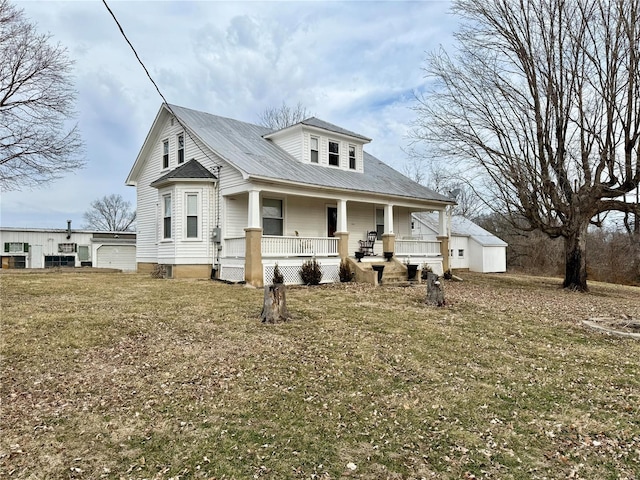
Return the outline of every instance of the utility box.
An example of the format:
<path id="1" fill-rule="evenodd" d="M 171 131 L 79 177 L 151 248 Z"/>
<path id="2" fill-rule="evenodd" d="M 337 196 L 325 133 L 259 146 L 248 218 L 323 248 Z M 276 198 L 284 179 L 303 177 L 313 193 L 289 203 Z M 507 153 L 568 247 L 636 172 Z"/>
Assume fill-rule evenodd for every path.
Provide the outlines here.
<path id="1" fill-rule="evenodd" d="M 211 240 L 215 243 L 221 243 L 221 229 L 218 227 L 212 229 Z"/>

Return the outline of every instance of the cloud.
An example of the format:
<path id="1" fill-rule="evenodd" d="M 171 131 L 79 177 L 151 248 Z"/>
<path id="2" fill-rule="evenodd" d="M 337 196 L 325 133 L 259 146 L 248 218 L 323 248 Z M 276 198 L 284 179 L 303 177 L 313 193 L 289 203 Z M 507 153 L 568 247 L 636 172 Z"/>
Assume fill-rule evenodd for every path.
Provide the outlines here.
<path id="1" fill-rule="evenodd" d="M 455 20 L 447 15 L 448 1 L 308 2 L 156 1 L 144 2 L 109 0 L 109 4 L 146 67 L 169 102 L 255 123 L 261 112 L 284 101 L 293 105 L 299 102 L 322 119 L 373 138 L 366 150 L 401 170 L 406 133 L 412 118 L 413 91 L 422 90 L 427 82 L 421 69 L 427 52 L 449 43 Z M 33 226 L 65 223 L 67 216 L 81 215 L 95 199 L 116 192 L 135 203 L 135 189 L 123 185 L 162 101 L 102 2 L 32 1 L 17 4 L 37 23 L 39 31 L 50 31 L 55 41 L 65 45 L 74 60 L 79 127 L 86 144 L 88 167 L 37 191 L 2 193 L 2 225 Z"/>

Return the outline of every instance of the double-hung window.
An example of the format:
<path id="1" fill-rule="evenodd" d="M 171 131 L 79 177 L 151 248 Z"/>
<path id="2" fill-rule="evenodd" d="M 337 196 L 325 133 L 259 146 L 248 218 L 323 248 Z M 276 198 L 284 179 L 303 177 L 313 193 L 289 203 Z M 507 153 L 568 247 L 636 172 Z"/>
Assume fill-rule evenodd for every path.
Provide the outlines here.
<path id="1" fill-rule="evenodd" d="M 171 219 L 172 216 L 171 195 L 163 195 L 163 238 L 168 239 L 172 238 L 172 224 Z"/>
<path id="2" fill-rule="evenodd" d="M 349 145 L 349 168 L 355 171 L 356 167 L 356 147 L 353 145 Z"/>
<path id="3" fill-rule="evenodd" d="M 198 238 L 198 194 L 194 193 L 190 193 L 186 195 L 186 238 Z"/>
<path id="4" fill-rule="evenodd" d="M 376 209 L 376 213 L 375 214 L 376 218 L 376 222 L 377 240 L 382 240 L 382 236 L 384 232 L 384 209 Z"/>
<path id="5" fill-rule="evenodd" d="M 311 163 L 318 163 L 319 159 L 318 145 L 319 141 L 317 137 L 311 137 L 310 140 L 310 159 Z"/>
<path id="6" fill-rule="evenodd" d="M 283 236 L 283 204 L 282 200 L 265 198 L 263 200 L 262 212 L 263 232 L 264 235 L 270 235 Z"/>
<path id="7" fill-rule="evenodd" d="M 169 141 L 164 139 L 163 143 L 163 147 L 162 168 L 166 170 L 169 166 Z"/>
<path id="8" fill-rule="evenodd" d="M 4 251 L 7 253 L 27 253 L 29 250 L 29 244 L 20 242 L 6 242 L 4 245 Z"/>
<path id="9" fill-rule="evenodd" d="M 339 143 L 334 141 L 329 141 L 328 144 L 329 155 L 328 160 L 329 165 L 335 166 L 339 166 Z"/>
<path id="10" fill-rule="evenodd" d="M 182 164 L 184 161 L 184 134 L 179 134 L 177 138 L 177 160 L 178 164 Z"/>

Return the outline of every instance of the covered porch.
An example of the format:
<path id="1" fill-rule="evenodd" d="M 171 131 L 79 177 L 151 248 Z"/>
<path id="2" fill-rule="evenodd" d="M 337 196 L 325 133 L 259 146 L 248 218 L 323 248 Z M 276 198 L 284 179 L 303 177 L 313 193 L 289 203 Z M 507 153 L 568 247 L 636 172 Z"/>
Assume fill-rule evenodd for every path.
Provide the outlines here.
<path id="1" fill-rule="evenodd" d="M 366 239 L 369 232 L 376 232 L 376 239 L 369 254 L 359 260 L 366 263 L 385 261 L 384 252 L 391 252 L 397 264 L 428 264 L 436 271 L 446 270 L 448 245 L 446 233 L 435 242 L 411 238 L 411 212 L 428 207 L 410 202 L 385 202 L 355 198 L 314 197 L 261 190 L 253 190 L 226 199 L 224 213 L 230 217 L 247 220 L 240 232 L 240 221 L 236 229 L 228 228 L 221 236 L 215 268 L 219 279 L 235 282 L 245 282 L 257 287 L 270 283 L 276 262 L 287 284 L 301 284 L 299 272 L 304 262 L 314 257 L 320 264 L 323 272 L 323 283 L 338 282 L 340 261 L 346 257 L 357 263 L 356 252 L 360 252 L 360 241 Z M 441 211 L 442 232 L 446 232 L 445 206 L 432 206 L 431 210 Z"/>

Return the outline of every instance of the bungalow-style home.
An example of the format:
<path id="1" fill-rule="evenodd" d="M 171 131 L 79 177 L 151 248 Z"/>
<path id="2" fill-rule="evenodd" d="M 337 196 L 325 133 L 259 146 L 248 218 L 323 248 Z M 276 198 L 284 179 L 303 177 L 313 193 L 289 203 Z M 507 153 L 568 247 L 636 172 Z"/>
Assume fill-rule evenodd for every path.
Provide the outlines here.
<path id="1" fill-rule="evenodd" d="M 132 232 L 112 232 L 72 229 L 69 221 L 66 229 L 19 228 L 9 227 L 0 227 L 0 244 L 2 248 L 2 269 L 19 269 L 90 266 L 96 268 L 112 268 L 124 271 L 136 271 L 136 234 Z"/>
<path id="2" fill-rule="evenodd" d="M 450 219 L 449 260 L 450 269 L 466 269 L 477 272 L 486 273 L 506 272 L 506 255 L 507 243 L 461 215 L 453 215 Z M 433 240 L 437 238 L 439 230 L 438 217 L 430 213 L 413 213 L 413 220 L 412 237 L 423 240 Z"/>
<path id="3" fill-rule="evenodd" d="M 162 104 L 126 181 L 137 190 L 137 271 L 150 272 L 162 265 L 168 277 L 214 278 L 260 286 L 271 283 L 276 263 L 287 283 L 301 283 L 299 272 L 304 261 L 314 258 L 321 264 L 324 282 L 337 281 L 340 261 L 345 258 L 351 264 L 357 280 L 377 283 L 373 266 L 385 262 L 384 253 L 388 258 L 386 272 L 401 270 L 408 255 L 416 262 L 427 263 L 436 271 L 446 270 L 449 250 L 445 228 L 445 210 L 453 201 L 409 179 L 365 151 L 363 147 L 372 140 L 367 137 L 313 117 L 283 129 L 275 130 L 174 105 Z M 435 240 L 403 240 L 411 234 L 411 213 L 437 211 L 440 231 Z M 372 245 L 362 246 L 371 232 L 375 232 Z"/>

